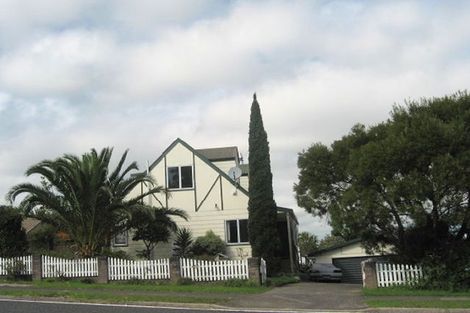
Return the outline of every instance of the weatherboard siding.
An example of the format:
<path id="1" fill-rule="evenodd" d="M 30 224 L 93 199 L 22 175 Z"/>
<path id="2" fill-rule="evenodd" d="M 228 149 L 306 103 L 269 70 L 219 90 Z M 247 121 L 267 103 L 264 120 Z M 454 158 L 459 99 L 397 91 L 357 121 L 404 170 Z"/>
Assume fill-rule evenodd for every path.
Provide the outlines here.
<path id="1" fill-rule="evenodd" d="M 188 189 L 170 190 L 168 196 L 158 195 L 158 199 L 163 205 L 184 210 L 189 216 L 188 222 L 180 218 L 175 218 L 179 227 L 186 227 L 190 229 L 194 237 L 203 236 L 209 229 L 226 241 L 225 224 L 226 220 L 243 219 L 248 219 L 248 196 L 229 181 L 227 176 L 223 175 L 209 165 L 181 143 L 177 143 L 152 169 L 150 173 L 159 184 L 166 187 L 166 168 L 174 166 L 193 166 L 194 187 Z M 247 257 L 251 256 L 251 248 L 249 244 L 228 244 L 226 254 L 233 258 Z M 171 243 L 167 244 L 159 244 L 154 253 L 155 257 L 166 257 L 170 255 L 173 247 Z M 221 167 L 223 173 L 227 173 L 229 168 L 235 166 L 235 161 L 222 161 L 215 165 Z M 145 201 L 154 205 L 158 205 L 158 200 L 147 197 Z M 134 189 L 133 194 L 141 193 L 141 187 Z"/>

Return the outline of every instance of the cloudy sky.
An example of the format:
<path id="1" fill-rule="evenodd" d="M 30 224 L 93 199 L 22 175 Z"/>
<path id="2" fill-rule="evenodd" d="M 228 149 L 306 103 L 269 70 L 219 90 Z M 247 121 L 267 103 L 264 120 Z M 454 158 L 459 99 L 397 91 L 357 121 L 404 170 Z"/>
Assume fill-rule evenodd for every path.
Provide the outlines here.
<path id="1" fill-rule="evenodd" d="M 25 181 L 24 173 L 27 167 L 45 158 L 54 158 L 64 153 L 80 154 L 94 147 L 114 146 L 116 155 L 130 148 L 130 157 L 144 167 L 147 160 L 152 161 L 176 138 L 180 137 L 196 148 L 238 145 L 246 160 L 249 113 L 253 91 L 257 93 L 270 143 L 276 202 L 280 205 L 294 208 L 300 221 L 300 229 L 322 236 L 329 231 L 326 220 L 317 220 L 297 208 L 292 189 L 297 177 L 297 154 L 315 142 L 329 143 L 345 134 L 355 123 L 374 124 L 387 118 L 393 104 L 423 97 L 439 96 L 468 88 L 470 80 L 470 4 L 466 1 L 228 1 L 211 0 L 179 1 L 125 0 L 120 1 L 56 0 L 0 0 L 0 202 L 6 203 L 3 196 L 12 185 Z"/>

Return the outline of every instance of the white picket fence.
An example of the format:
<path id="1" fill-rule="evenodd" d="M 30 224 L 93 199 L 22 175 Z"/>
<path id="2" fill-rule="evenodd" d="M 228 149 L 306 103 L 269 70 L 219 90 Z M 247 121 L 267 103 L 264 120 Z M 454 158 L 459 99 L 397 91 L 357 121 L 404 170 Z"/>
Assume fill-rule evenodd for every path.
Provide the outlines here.
<path id="1" fill-rule="evenodd" d="M 412 284 L 416 282 L 423 277 L 422 267 L 404 264 L 378 263 L 376 263 L 377 282 L 379 287 L 387 287 L 391 286 L 400 285 Z"/>
<path id="2" fill-rule="evenodd" d="M 233 279 L 249 279 L 248 260 L 231 260 L 211 261 L 180 258 L 180 265 L 181 277 L 190 279 L 194 281 L 217 281 Z"/>
<path id="3" fill-rule="evenodd" d="M 42 255 L 42 278 L 51 278 L 68 277 L 72 278 L 89 277 L 93 277 L 98 276 L 98 258 L 76 259 L 66 259 L 47 256 Z"/>
<path id="4" fill-rule="evenodd" d="M 17 264 L 21 264 L 22 268 L 20 274 L 25 275 L 32 275 L 32 256 L 20 256 L 22 257 L 4 258 L 0 258 L 0 276 L 5 276 L 9 274 L 8 271 Z"/>
<path id="5" fill-rule="evenodd" d="M 170 279 L 170 259 L 145 260 L 140 260 L 136 261 L 130 260 L 112 258 L 108 258 L 108 276 L 109 280 L 145 280 Z"/>

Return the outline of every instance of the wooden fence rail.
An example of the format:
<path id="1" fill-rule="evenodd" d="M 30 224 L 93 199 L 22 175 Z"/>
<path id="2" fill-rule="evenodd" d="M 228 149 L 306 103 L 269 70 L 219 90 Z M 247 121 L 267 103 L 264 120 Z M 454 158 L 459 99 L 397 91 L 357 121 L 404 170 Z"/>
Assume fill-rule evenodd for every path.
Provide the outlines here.
<path id="1" fill-rule="evenodd" d="M 419 279 L 423 277 L 422 269 L 420 266 L 416 266 L 404 264 L 378 263 L 376 263 L 376 267 L 377 279 L 378 287 L 387 287 L 397 285 L 403 285 L 416 283 Z"/>
<path id="2" fill-rule="evenodd" d="M 109 280 L 147 280 L 170 279 L 170 259 L 145 260 L 140 260 L 136 261 L 130 260 L 112 258 L 108 258 L 108 276 Z"/>
<path id="3" fill-rule="evenodd" d="M 248 260 L 233 260 L 211 261 L 180 258 L 180 263 L 181 277 L 190 279 L 196 281 L 218 281 L 232 279 L 249 279 Z"/>
<path id="4" fill-rule="evenodd" d="M 19 256 L 21 257 L 4 258 L 0 258 L 0 276 L 5 276 L 13 273 L 11 271 L 19 270 L 20 275 L 32 275 L 32 256 Z"/>
<path id="5" fill-rule="evenodd" d="M 47 256 L 42 255 L 42 278 L 52 278 L 67 277 L 71 278 L 90 277 L 94 277 L 98 276 L 98 258 L 74 259 L 66 259 Z"/>

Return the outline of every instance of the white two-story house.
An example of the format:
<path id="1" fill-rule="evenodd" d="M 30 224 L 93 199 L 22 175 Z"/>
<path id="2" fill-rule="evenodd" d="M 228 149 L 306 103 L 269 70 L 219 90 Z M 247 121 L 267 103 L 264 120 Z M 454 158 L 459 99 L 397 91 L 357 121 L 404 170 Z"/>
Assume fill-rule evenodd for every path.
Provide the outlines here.
<path id="1" fill-rule="evenodd" d="M 206 231 L 211 230 L 228 244 L 226 254 L 231 258 L 245 258 L 251 256 L 251 248 L 248 237 L 248 164 L 241 164 L 237 147 L 228 147 L 205 149 L 195 149 L 182 140 L 178 138 L 149 166 L 149 172 L 158 184 L 166 188 L 170 192 L 147 197 L 146 202 L 155 206 L 184 209 L 189 217 L 187 221 L 179 218 L 175 218 L 179 227 L 185 227 L 191 230 L 194 238 L 205 235 Z M 278 208 L 278 227 L 282 242 L 280 254 L 292 267 L 297 261 L 297 229 L 298 223 L 292 209 Z M 123 250 L 133 255 L 137 249 L 142 249 L 142 243 L 133 241 L 124 234 L 115 238 L 113 243 L 114 247 Z M 173 246 L 171 242 L 167 244 L 159 244 L 153 253 L 155 258 L 167 257 L 171 255 Z M 233 168 L 238 168 L 236 177 L 229 177 L 229 171 Z M 140 193 L 145 191 L 146 186 L 139 186 L 133 193 Z"/>

